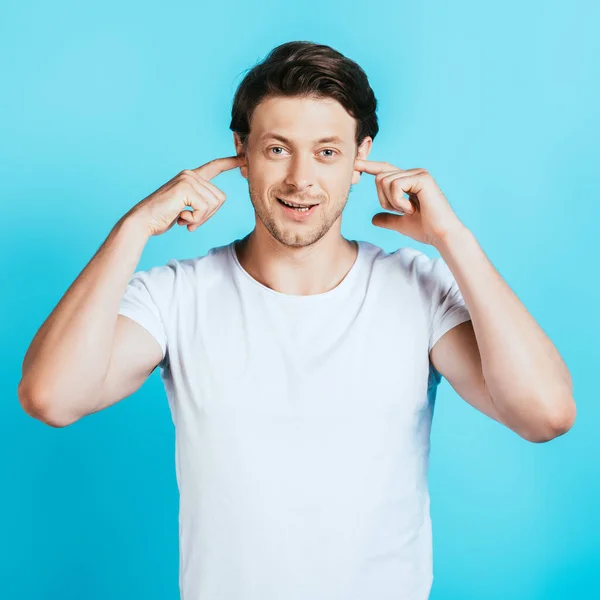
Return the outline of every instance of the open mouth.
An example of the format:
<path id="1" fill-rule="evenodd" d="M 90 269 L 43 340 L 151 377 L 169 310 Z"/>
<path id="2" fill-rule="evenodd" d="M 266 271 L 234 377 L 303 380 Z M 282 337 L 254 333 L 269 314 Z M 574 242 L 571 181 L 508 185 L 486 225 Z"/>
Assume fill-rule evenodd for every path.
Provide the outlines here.
<path id="1" fill-rule="evenodd" d="M 312 211 L 318 204 L 313 205 L 309 205 L 305 207 L 300 207 L 289 204 L 277 197 L 277 201 L 283 206 L 288 209 L 296 212 L 301 214 L 304 213 L 308 213 Z"/>

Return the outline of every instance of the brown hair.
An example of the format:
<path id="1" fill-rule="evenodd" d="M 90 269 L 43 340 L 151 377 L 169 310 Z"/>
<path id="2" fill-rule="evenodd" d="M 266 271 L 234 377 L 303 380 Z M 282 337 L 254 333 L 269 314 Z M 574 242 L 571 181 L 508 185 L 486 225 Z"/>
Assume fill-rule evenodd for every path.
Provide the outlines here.
<path id="1" fill-rule="evenodd" d="M 236 90 L 233 102 L 230 129 L 238 134 L 245 148 L 250 130 L 250 122 L 252 114 L 257 105 L 267 97 L 280 96 L 290 97 L 295 96 L 321 98 L 329 97 L 338 101 L 357 122 L 356 141 L 359 146 L 367 135 L 374 139 L 379 129 L 376 113 L 377 102 L 364 71 L 358 64 L 329 46 L 307 41 L 292 41 L 280 45 L 271 50 L 265 59 L 250 69 Z"/>

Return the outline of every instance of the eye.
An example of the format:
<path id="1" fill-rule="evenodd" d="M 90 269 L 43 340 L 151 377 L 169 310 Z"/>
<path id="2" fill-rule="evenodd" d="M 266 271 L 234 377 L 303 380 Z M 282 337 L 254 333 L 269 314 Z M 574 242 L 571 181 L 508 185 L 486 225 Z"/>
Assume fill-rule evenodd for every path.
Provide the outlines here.
<path id="1" fill-rule="evenodd" d="M 325 158 L 333 158 L 334 155 L 339 153 L 336 150 L 332 149 L 325 149 L 320 152 L 333 152 L 335 154 L 330 155 L 329 155 Z M 279 146 L 269 147 L 269 151 L 272 153 L 273 150 L 279 149 L 283 150 L 283 147 Z M 281 153 L 277 152 L 276 151 L 275 155 L 281 155 Z"/>
<path id="2" fill-rule="evenodd" d="M 337 153 L 335 150 L 331 149 L 325 149 L 321 152 L 328 152 L 326 151 L 334 152 L 336 155 Z"/>
<path id="3" fill-rule="evenodd" d="M 282 147 L 278 146 L 274 146 L 276 147 L 272 147 L 268 150 L 278 149 L 282 149 Z M 275 153 L 278 154 L 280 153 Z"/>

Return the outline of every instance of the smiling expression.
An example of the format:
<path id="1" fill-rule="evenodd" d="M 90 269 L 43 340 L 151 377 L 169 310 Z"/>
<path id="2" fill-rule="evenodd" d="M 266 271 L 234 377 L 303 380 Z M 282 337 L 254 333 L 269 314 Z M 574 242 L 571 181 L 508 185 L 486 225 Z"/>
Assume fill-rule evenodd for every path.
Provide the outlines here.
<path id="1" fill-rule="evenodd" d="M 306 246 L 314 243 L 331 231 L 331 235 L 340 235 L 341 215 L 347 202 L 351 186 L 359 181 L 359 172 L 353 168 L 356 157 L 366 158 L 373 142 L 370 137 L 365 138 L 357 154 L 356 137 L 356 121 L 339 102 L 330 98 L 278 97 L 265 98 L 255 109 L 252 115 L 246 150 L 246 165 L 240 168 L 242 175 L 248 180 L 250 197 L 257 217 L 257 226 L 263 225 L 277 241 L 288 246 Z M 277 198 L 301 205 L 318 204 L 306 212 L 298 211 L 284 206 Z M 238 135 L 233 134 L 237 154 L 243 151 Z"/>

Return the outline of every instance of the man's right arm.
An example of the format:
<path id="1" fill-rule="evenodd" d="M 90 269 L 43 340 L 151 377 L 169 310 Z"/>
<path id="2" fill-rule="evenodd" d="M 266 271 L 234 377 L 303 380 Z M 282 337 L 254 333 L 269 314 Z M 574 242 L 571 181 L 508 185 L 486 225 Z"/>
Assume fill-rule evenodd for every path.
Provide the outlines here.
<path id="1" fill-rule="evenodd" d="M 163 357 L 161 344 L 144 327 L 119 312 L 120 305 L 147 241 L 151 236 L 163 234 L 175 224 L 187 226 L 188 231 L 194 231 L 211 217 L 221 206 L 226 198 L 225 194 L 209 181 L 221 172 L 243 166 L 246 162 L 244 154 L 212 160 L 196 169 L 182 171 L 136 205 L 120 219 L 98 251 L 70 287 L 36 334 L 24 358 L 22 376 L 18 389 L 19 401 L 28 414 L 52 426 L 61 427 L 117 402 L 137 390 Z"/>
<path id="2" fill-rule="evenodd" d="M 137 390 L 162 358 L 162 350 L 153 336 L 140 325 L 119 313 L 120 303 L 150 235 L 146 224 L 136 215 L 128 214 L 117 223 L 103 244 L 70 287 L 35 335 L 24 358 L 18 394 L 21 405 L 28 414 L 54 427 L 62 427 L 114 403 Z"/>

